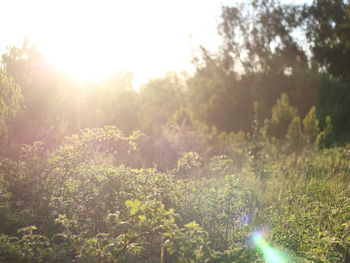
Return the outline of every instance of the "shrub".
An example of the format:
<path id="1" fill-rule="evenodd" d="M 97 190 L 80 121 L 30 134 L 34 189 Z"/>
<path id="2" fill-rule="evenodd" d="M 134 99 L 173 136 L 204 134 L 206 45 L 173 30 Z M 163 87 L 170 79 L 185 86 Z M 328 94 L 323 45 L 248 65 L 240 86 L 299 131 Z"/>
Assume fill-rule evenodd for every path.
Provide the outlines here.
<path id="1" fill-rule="evenodd" d="M 278 99 L 276 105 L 272 109 L 272 114 L 271 119 L 265 120 L 265 124 L 263 130 L 263 134 L 267 137 L 274 137 L 278 139 L 284 139 L 288 129 L 288 128 L 294 117 L 297 117 L 298 113 L 297 109 L 289 104 L 289 99 L 286 93 L 282 94 L 280 99 Z"/>
<path id="2" fill-rule="evenodd" d="M 312 107 L 303 120 L 303 130 L 306 142 L 310 144 L 313 144 L 319 132 L 319 122 L 316 117 L 316 108 L 314 107 Z"/>

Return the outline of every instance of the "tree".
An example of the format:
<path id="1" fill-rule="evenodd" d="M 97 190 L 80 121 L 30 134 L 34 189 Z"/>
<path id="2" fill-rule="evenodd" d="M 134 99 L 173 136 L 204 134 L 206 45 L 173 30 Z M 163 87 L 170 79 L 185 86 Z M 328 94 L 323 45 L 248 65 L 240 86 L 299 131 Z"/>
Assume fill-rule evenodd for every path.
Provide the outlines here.
<path id="1" fill-rule="evenodd" d="M 303 129 L 305 138 L 307 143 L 311 143 L 310 144 L 314 142 L 317 135 L 319 131 L 319 122 L 316 117 L 316 108 L 314 107 L 313 106 L 303 120 Z"/>
<path id="2" fill-rule="evenodd" d="M 222 16 L 222 22 L 219 26 L 219 32 L 223 39 L 221 54 L 227 70 L 243 68 L 246 73 L 269 71 L 284 73 L 286 69 L 290 69 L 301 66 L 306 67 L 307 58 L 302 47 L 293 36 L 293 32 L 301 23 L 301 6 L 276 4 L 273 0 L 252 0 L 238 7 L 223 7 Z"/>
<path id="3" fill-rule="evenodd" d="M 58 75 L 56 71 L 46 63 L 42 55 L 37 51 L 35 47 L 30 45 L 25 38 L 22 47 L 10 47 L 6 53 L 2 55 L 3 65 L 7 75 L 11 76 L 14 80 L 20 86 L 23 97 L 23 109 L 16 119 L 9 124 L 11 131 L 9 138 L 9 143 L 19 145 L 20 148 L 22 144 L 30 144 L 37 140 L 48 142 L 53 142 L 55 138 L 53 138 L 53 128 L 57 129 L 56 116 L 60 115 L 53 111 L 53 105 L 57 104 L 58 83 Z"/>
<path id="4" fill-rule="evenodd" d="M 280 99 L 278 99 L 276 104 L 272 110 L 272 115 L 271 119 L 265 120 L 265 125 L 263 131 L 265 136 L 274 137 L 278 139 L 283 139 L 286 135 L 289 127 L 293 119 L 297 117 L 298 113 L 297 109 L 289 104 L 289 99 L 287 94 L 282 94 Z M 299 125 L 300 119 L 293 122 L 295 122 L 292 129 L 294 130 L 300 128 L 294 128 Z"/>
<path id="5" fill-rule="evenodd" d="M 349 81 L 343 80 L 338 79 L 328 74 L 322 74 L 320 80 L 318 105 L 317 110 L 317 116 L 320 121 L 320 126 L 324 126 L 322 121 L 329 115 L 332 120 L 333 130 L 338 139 L 343 140 L 349 138 L 350 120 L 349 115 L 350 117 L 350 85 Z"/>
<path id="6" fill-rule="evenodd" d="M 7 141 L 7 129 L 6 122 L 8 118 L 16 116 L 20 110 L 20 105 L 22 98 L 20 87 L 16 84 L 12 78 L 7 75 L 5 71 L 0 68 L 0 145 L 3 146 Z"/>
<path id="7" fill-rule="evenodd" d="M 243 81 L 239 81 L 235 73 L 231 72 L 226 72 L 220 63 L 215 57 L 211 58 L 207 57 L 204 65 L 197 69 L 196 74 L 188 81 L 188 103 L 189 107 L 193 113 L 195 118 L 209 126 L 214 126 L 223 131 L 232 131 L 249 130 L 251 121 L 253 116 L 253 101 L 250 87 Z"/>
<path id="8" fill-rule="evenodd" d="M 250 124 L 253 119 L 253 104 L 256 100 L 261 106 L 259 117 L 262 124 L 264 119 L 271 117 L 272 108 L 282 93 L 286 93 L 302 115 L 306 114 L 308 109 L 316 104 L 318 79 L 314 69 L 310 67 L 306 53 L 305 48 L 295 36 L 295 32 L 303 25 L 302 6 L 279 4 L 272 0 L 253 0 L 239 6 L 225 6 L 222 10 L 222 21 L 219 25 L 218 29 L 223 40 L 221 48 L 217 54 L 210 54 L 203 47 L 201 59 L 196 58 L 197 66 L 197 73 L 190 81 L 189 89 L 191 108 L 195 114 L 196 118 L 210 126 L 216 126 L 219 130 L 228 131 L 250 131 Z"/>
<path id="9" fill-rule="evenodd" d="M 168 73 L 164 78 L 152 79 L 146 84 L 142 86 L 140 91 L 141 109 L 140 115 L 141 119 L 141 124 L 146 133 L 151 134 L 159 134 L 160 128 L 168 122 L 171 117 L 184 103 L 183 93 L 186 85 L 179 75 L 172 73 Z"/>
<path id="10" fill-rule="evenodd" d="M 102 127 L 106 125 L 115 125 L 122 130 L 126 132 L 130 132 L 139 128 L 140 102 L 139 95 L 136 91 L 132 89 L 132 74 L 128 72 L 119 72 L 100 84 L 90 88 L 84 95 L 85 98 L 82 106 L 84 113 L 82 117 L 82 123 L 83 127 Z"/>
<path id="11" fill-rule="evenodd" d="M 311 43 L 314 60 L 321 66 L 325 68 L 328 72 L 337 77 L 349 79 L 350 77 L 350 2 L 345 0 L 316 0 L 311 6 L 304 11 L 304 18 L 307 22 L 307 35 L 308 39 Z"/>

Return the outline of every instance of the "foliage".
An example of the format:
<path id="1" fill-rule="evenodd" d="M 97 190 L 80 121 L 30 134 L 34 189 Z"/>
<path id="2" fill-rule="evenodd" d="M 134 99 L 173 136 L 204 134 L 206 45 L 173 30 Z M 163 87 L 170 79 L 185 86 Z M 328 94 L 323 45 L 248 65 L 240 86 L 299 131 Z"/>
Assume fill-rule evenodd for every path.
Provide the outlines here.
<path id="1" fill-rule="evenodd" d="M 219 31 L 223 38 L 223 55 L 226 60 L 230 70 L 235 63 L 240 63 L 246 72 L 267 71 L 275 71 L 283 73 L 287 67 L 305 66 L 306 56 L 302 48 L 299 44 L 293 37 L 293 31 L 300 23 L 299 13 L 300 7 L 291 5 L 277 5 L 274 1 L 258 0 L 254 0 L 243 4 L 240 7 L 236 6 L 231 7 L 225 6 L 222 13 L 222 22 L 219 27 Z"/>
<path id="2" fill-rule="evenodd" d="M 183 100 L 181 99 L 185 86 L 184 82 L 179 75 L 168 73 L 164 78 L 156 79 L 151 80 L 140 89 L 141 105 L 142 111 L 140 112 L 142 121 L 143 123 L 144 131 L 150 134 L 159 132 L 160 127 L 167 122 L 168 118 L 172 116 L 176 111 L 183 104 Z M 164 103 L 165 100 L 168 103 Z"/>
<path id="3" fill-rule="evenodd" d="M 137 170 L 121 166 L 116 168 L 98 165 L 91 154 L 91 146 L 95 150 L 113 151 L 113 141 L 122 146 L 123 140 L 128 141 L 117 128 L 107 127 L 103 129 L 87 130 L 78 135 L 67 138 L 67 143 L 50 153 L 44 153 L 40 144 L 25 148 L 22 161 L 15 163 L 3 159 L 1 170 L 4 174 L 5 183 L 3 191 L 11 193 L 11 198 L 6 196 L 1 200 L 3 207 L 5 224 L 3 231 L 11 235 L 16 234 L 16 228 L 23 226 L 30 230 L 29 234 L 18 238 L 2 235 L 1 243 L 3 247 L 1 256 L 4 262 L 9 262 L 14 258 L 20 262 L 69 262 L 73 260 L 77 262 L 128 262 L 132 261 L 151 262 L 160 257 L 160 242 L 169 240 L 165 251 L 170 251 L 166 256 L 177 258 L 180 262 L 192 258 L 197 261 L 204 256 L 210 258 L 210 250 L 201 255 L 204 243 L 206 245 L 205 234 L 194 224 L 189 224 L 182 228 L 176 224 L 173 210 L 166 210 L 161 201 L 167 203 L 168 191 L 173 187 L 171 176 L 159 174 L 154 170 Z M 183 246 L 190 243 L 199 242 L 197 250 Z M 189 249 L 190 255 L 183 251 L 178 253 L 178 249 Z M 37 235 L 32 232 L 36 229 L 41 233 Z M 29 228 L 31 222 L 38 226 Z M 130 138 L 131 146 L 135 143 Z M 21 207 L 25 207 L 26 214 Z M 23 252 L 17 254 L 17 250 Z M 35 220 L 30 220 L 30 216 Z"/>
<path id="4" fill-rule="evenodd" d="M 350 24 L 350 2 L 341 0 L 333 1 L 319 0 L 314 2 L 311 6 L 304 11 L 304 15 L 307 21 L 307 36 L 311 43 L 314 59 L 328 70 L 333 76 L 349 79 L 349 72 L 350 50 L 349 46 L 350 40 L 349 33 L 348 35 Z"/>
<path id="5" fill-rule="evenodd" d="M 2 70 L 0 70 L 0 82 L 1 92 L 0 96 L 1 100 L 0 115 L 1 124 L 3 125 L 6 119 L 7 118 L 11 116 L 14 117 L 16 116 L 20 109 L 21 95 L 19 86 L 15 83 L 13 79 L 6 74 L 7 73 Z"/>
<path id="6" fill-rule="evenodd" d="M 350 112 L 349 111 L 350 95 L 349 82 L 336 79 L 334 77 L 324 74 L 321 79 L 319 91 L 319 100 L 317 112 L 318 118 L 320 121 L 321 127 L 327 115 L 331 117 L 333 126 L 333 130 L 339 141 L 346 140 L 347 135 L 350 125 L 348 117 Z"/>
<path id="7" fill-rule="evenodd" d="M 291 122 L 288 128 L 288 130 L 286 136 L 287 139 L 291 146 L 294 150 L 298 150 L 301 149 L 304 143 L 304 135 L 302 132 L 301 121 L 299 117 L 294 117 Z"/>
<path id="8" fill-rule="evenodd" d="M 176 171 L 180 176 L 184 176 L 186 174 L 193 174 L 202 164 L 202 159 L 197 152 L 190 152 L 185 154 L 184 153 L 183 157 L 178 160 L 177 165 Z"/>
<path id="9" fill-rule="evenodd" d="M 316 117 L 316 108 L 314 107 L 312 107 L 303 120 L 303 130 L 306 142 L 308 143 L 312 143 L 315 141 L 316 137 L 319 132 L 319 122 Z"/>
<path id="10" fill-rule="evenodd" d="M 224 39 L 220 51 L 211 53 L 202 46 L 200 56 L 194 59 L 196 70 L 193 75 L 170 73 L 161 78 L 151 80 L 138 90 L 132 90 L 132 74 L 125 72 L 114 75 L 99 84 L 85 84 L 72 81 L 46 63 L 42 55 L 25 40 L 21 47 L 11 47 L 2 57 L 3 68 L 0 72 L 0 118 L 1 140 L 8 136 L 8 143 L 2 145 L 0 154 L 0 262 L 67 262 L 145 262 L 228 262 L 263 262 L 263 258 L 250 243 L 250 236 L 257 230 L 265 229 L 265 238 L 272 247 L 284 250 L 294 262 L 350 262 L 350 182 L 349 111 L 350 96 L 348 75 L 349 39 L 347 33 L 349 21 L 349 1 L 315 1 L 309 6 L 288 5 L 268 0 L 252 0 L 241 5 L 223 7 L 219 32 Z M 309 46 L 302 43 L 303 36 L 310 41 Z"/>
<path id="11" fill-rule="evenodd" d="M 297 109 L 289 104 L 289 99 L 287 94 L 282 94 L 281 97 L 273 108 L 272 111 L 272 115 L 270 120 L 265 120 L 264 135 L 268 137 L 274 137 L 278 139 L 284 138 L 287 134 L 288 128 L 294 117 L 297 117 Z"/>
<path id="12" fill-rule="evenodd" d="M 222 155 L 218 156 L 214 156 L 210 159 L 209 166 L 209 170 L 214 173 L 218 172 L 223 174 L 224 176 L 225 174 L 232 166 L 232 162 L 234 162 L 226 155 Z"/>
<path id="13" fill-rule="evenodd" d="M 249 236 L 258 226 L 270 225 L 272 242 L 289 250 L 291 256 L 302 262 L 314 259 L 340 262 L 347 257 L 349 243 L 348 236 L 349 207 L 348 198 L 348 173 L 349 169 L 348 150 L 344 148 L 310 152 L 299 150 L 301 155 L 279 156 L 263 164 L 269 177 L 261 178 L 248 168 L 248 161 L 237 177 L 229 174 L 234 168 L 231 159 L 225 155 L 212 157 L 208 165 L 203 165 L 204 160 L 196 153 L 187 153 L 179 160 L 176 174 L 181 173 L 181 177 L 160 173 L 154 169 L 137 169 L 119 165 L 113 166 L 105 164 L 97 155 L 103 152 L 128 156 L 128 150 L 135 148 L 139 133 L 127 137 L 115 127 L 106 127 L 102 129 L 83 130 L 80 134 L 65 138 L 65 143 L 50 152 L 40 143 L 24 147 L 21 160 L 2 159 L 0 168 L 2 181 L 0 205 L 2 221 L 0 243 L 1 248 L 0 259 L 4 262 L 183 262 L 261 262 L 260 255 L 249 248 Z M 301 120 L 294 119 L 297 132 L 301 131 Z M 290 128 L 288 140 L 292 140 L 292 128 Z"/>
<path id="14" fill-rule="evenodd" d="M 27 39 L 24 39 L 22 47 L 10 47 L 6 53 L 2 55 L 2 63 L 7 75 L 12 77 L 14 81 L 20 87 L 12 88 L 13 95 L 19 92 L 23 95 L 22 105 L 22 109 L 18 117 L 13 119 L 9 125 L 11 132 L 9 135 L 9 143 L 11 147 L 16 148 L 10 150 L 18 151 L 23 144 L 31 144 L 35 141 L 44 141 L 48 143 L 55 141 L 57 135 L 53 126 L 58 121 L 62 121 L 58 118 L 61 114 L 54 111 L 60 89 L 58 87 L 57 72 L 48 64 L 45 61 L 42 54 L 37 51 L 35 47 L 30 45 Z"/>
<path id="15" fill-rule="evenodd" d="M 0 145 L 4 146 L 7 141 L 7 127 L 6 122 L 10 117 L 14 118 L 18 114 L 20 110 L 20 105 L 22 98 L 21 92 L 19 87 L 14 81 L 11 77 L 9 77 L 0 67 Z"/>
<path id="16" fill-rule="evenodd" d="M 333 129 L 331 121 L 331 119 L 328 115 L 325 120 L 324 128 L 323 129 L 317 136 L 316 141 L 316 145 L 321 148 L 328 147 L 332 144 L 334 140 L 333 137 Z"/>
<path id="17" fill-rule="evenodd" d="M 101 85 L 97 85 L 89 88 L 84 97 L 85 102 L 80 105 L 82 113 L 85 113 L 82 119 L 82 127 L 101 127 L 111 125 L 115 125 L 126 132 L 130 132 L 140 126 L 139 114 L 141 105 L 139 95 L 132 88 L 132 73 L 122 72 L 112 76 L 104 81 Z"/>

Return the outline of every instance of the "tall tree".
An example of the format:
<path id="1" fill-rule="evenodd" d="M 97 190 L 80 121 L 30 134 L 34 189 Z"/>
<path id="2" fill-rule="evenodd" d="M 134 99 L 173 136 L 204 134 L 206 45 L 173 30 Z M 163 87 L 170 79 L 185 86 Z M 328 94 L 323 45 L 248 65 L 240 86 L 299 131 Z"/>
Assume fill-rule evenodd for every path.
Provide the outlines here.
<path id="1" fill-rule="evenodd" d="M 315 0 L 313 4 L 304 11 L 304 18 L 307 22 L 307 37 L 311 43 L 313 56 L 316 62 L 326 69 L 330 73 L 336 77 L 350 79 L 350 2 L 345 0 Z"/>
<path id="2" fill-rule="evenodd" d="M 219 32 L 223 39 L 221 55 L 225 61 L 226 68 L 230 70 L 235 67 L 238 70 L 243 69 L 246 73 L 266 71 L 270 71 L 284 73 L 286 69 L 290 70 L 296 67 L 306 66 L 307 59 L 302 46 L 297 42 L 293 36 L 294 30 L 302 24 L 301 6 L 276 4 L 273 0 L 252 0 L 238 6 L 224 6 L 222 10 L 222 22 L 219 26 Z"/>

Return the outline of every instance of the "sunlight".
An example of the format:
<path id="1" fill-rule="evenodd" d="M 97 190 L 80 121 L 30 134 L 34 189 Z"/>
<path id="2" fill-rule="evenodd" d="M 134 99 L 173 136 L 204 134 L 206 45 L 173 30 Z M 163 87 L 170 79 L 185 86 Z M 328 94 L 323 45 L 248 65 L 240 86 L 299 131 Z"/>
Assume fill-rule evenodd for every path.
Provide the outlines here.
<path id="1" fill-rule="evenodd" d="M 350 33 L 350 0 L 331 1 L 305 0 L 175 0 L 1 0 L 0 24 L 0 263 L 49 262 L 79 263 L 228 262 L 292 263 L 297 262 L 350 262 L 350 114 Z M 310 4 L 294 6 L 286 3 L 306 3 Z"/>
<path id="2" fill-rule="evenodd" d="M 162 77 L 167 71 L 184 71 L 193 72 L 192 56 L 199 45 L 203 45 L 210 50 L 216 50 L 222 40 L 216 32 L 221 10 L 221 5 L 231 3 L 229 0 L 214 1 L 186 0 L 171 1 L 157 0 L 142 1 L 94 0 L 56 1 L 34 0 L 28 1 L 12 0 L 3 2 L 4 12 L 0 19 L 1 25 L 6 25 L 11 20 L 10 26 L 4 26 L 0 38 L 0 45 L 20 45 L 24 36 L 28 36 L 29 42 L 37 46 L 38 50 L 43 53 L 48 61 L 66 74 L 75 79 L 94 82 L 102 80 L 116 71 L 128 71 L 134 73 L 135 83 L 145 82 L 149 77 Z M 285 2 L 300 2 L 301 0 L 285 0 Z"/>
<path id="3" fill-rule="evenodd" d="M 199 38 L 190 34 L 202 25 L 197 22 L 188 22 L 193 20 L 194 9 L 198 2 L 189 4 L 184 1 L 175 4 L 158 0 L 153 0 L 148 2 L 136 1 L 85 1 L 81 0 L 73 1 L 53 1 L 35 0 L 28 3 L 19 2 L 16 4 L 24 6 L 22 10 L 17 10 L 14 3 L 8 3 L 8 8 L 16 10 L 19 19 L 13 26 L 19 32 L 24 32 L 28 36 L 29 42 L 37 46 L 38 50 L 43 53 L 47 60 L 56 67 L 74 79 L 88 81 L 100 81 L 112 73 L 125 70 L 133 72 L 137 82 L 141 82 L 150 77 L 160 77 L 168 71 L 192 71 L 191 58 L 192 47 L 198 45 L 192 43 Z"/>
<path id="4" fill-rule="evenodd" d="M 152 44 L 162 42 L 162 36 L 158 34 L 155 21 L 153 21 L 154 16 L 147 17 L 151 11 L 149 6 L 143 6 L 143 13 L 138 10 L 133 10 L 133 6 L 126 2 L 112 1 L 105 1 L 102 5 L 96 2 L 77 1 L 71 5 L 68 14 L 67 11 L 63 21 L 60 19 L 52 19 L 50 24 L 44 30 L 46 31 L 53 30 L 58 33 L 52 38 L 41 38 L 38 44 L 49 61 L 73 77 L 80 80 L 95 81 L 101 80 L 116 71 L 127 70 L 135 71 L 144 75 L 153 75 L 161 71 L 161 63 L 167 51 L 164 45 Z M 57 5 L 58 8 L 65 8 L 65 5 Z M 174 59 L 168 53 L 168 59 Z M 133 19 L 134 15 L 139 19 Z M 79 18 L 77 21 L 77 14 L 79 14 Z M 61 13 L 66 12 L 62 9 Z"/>

